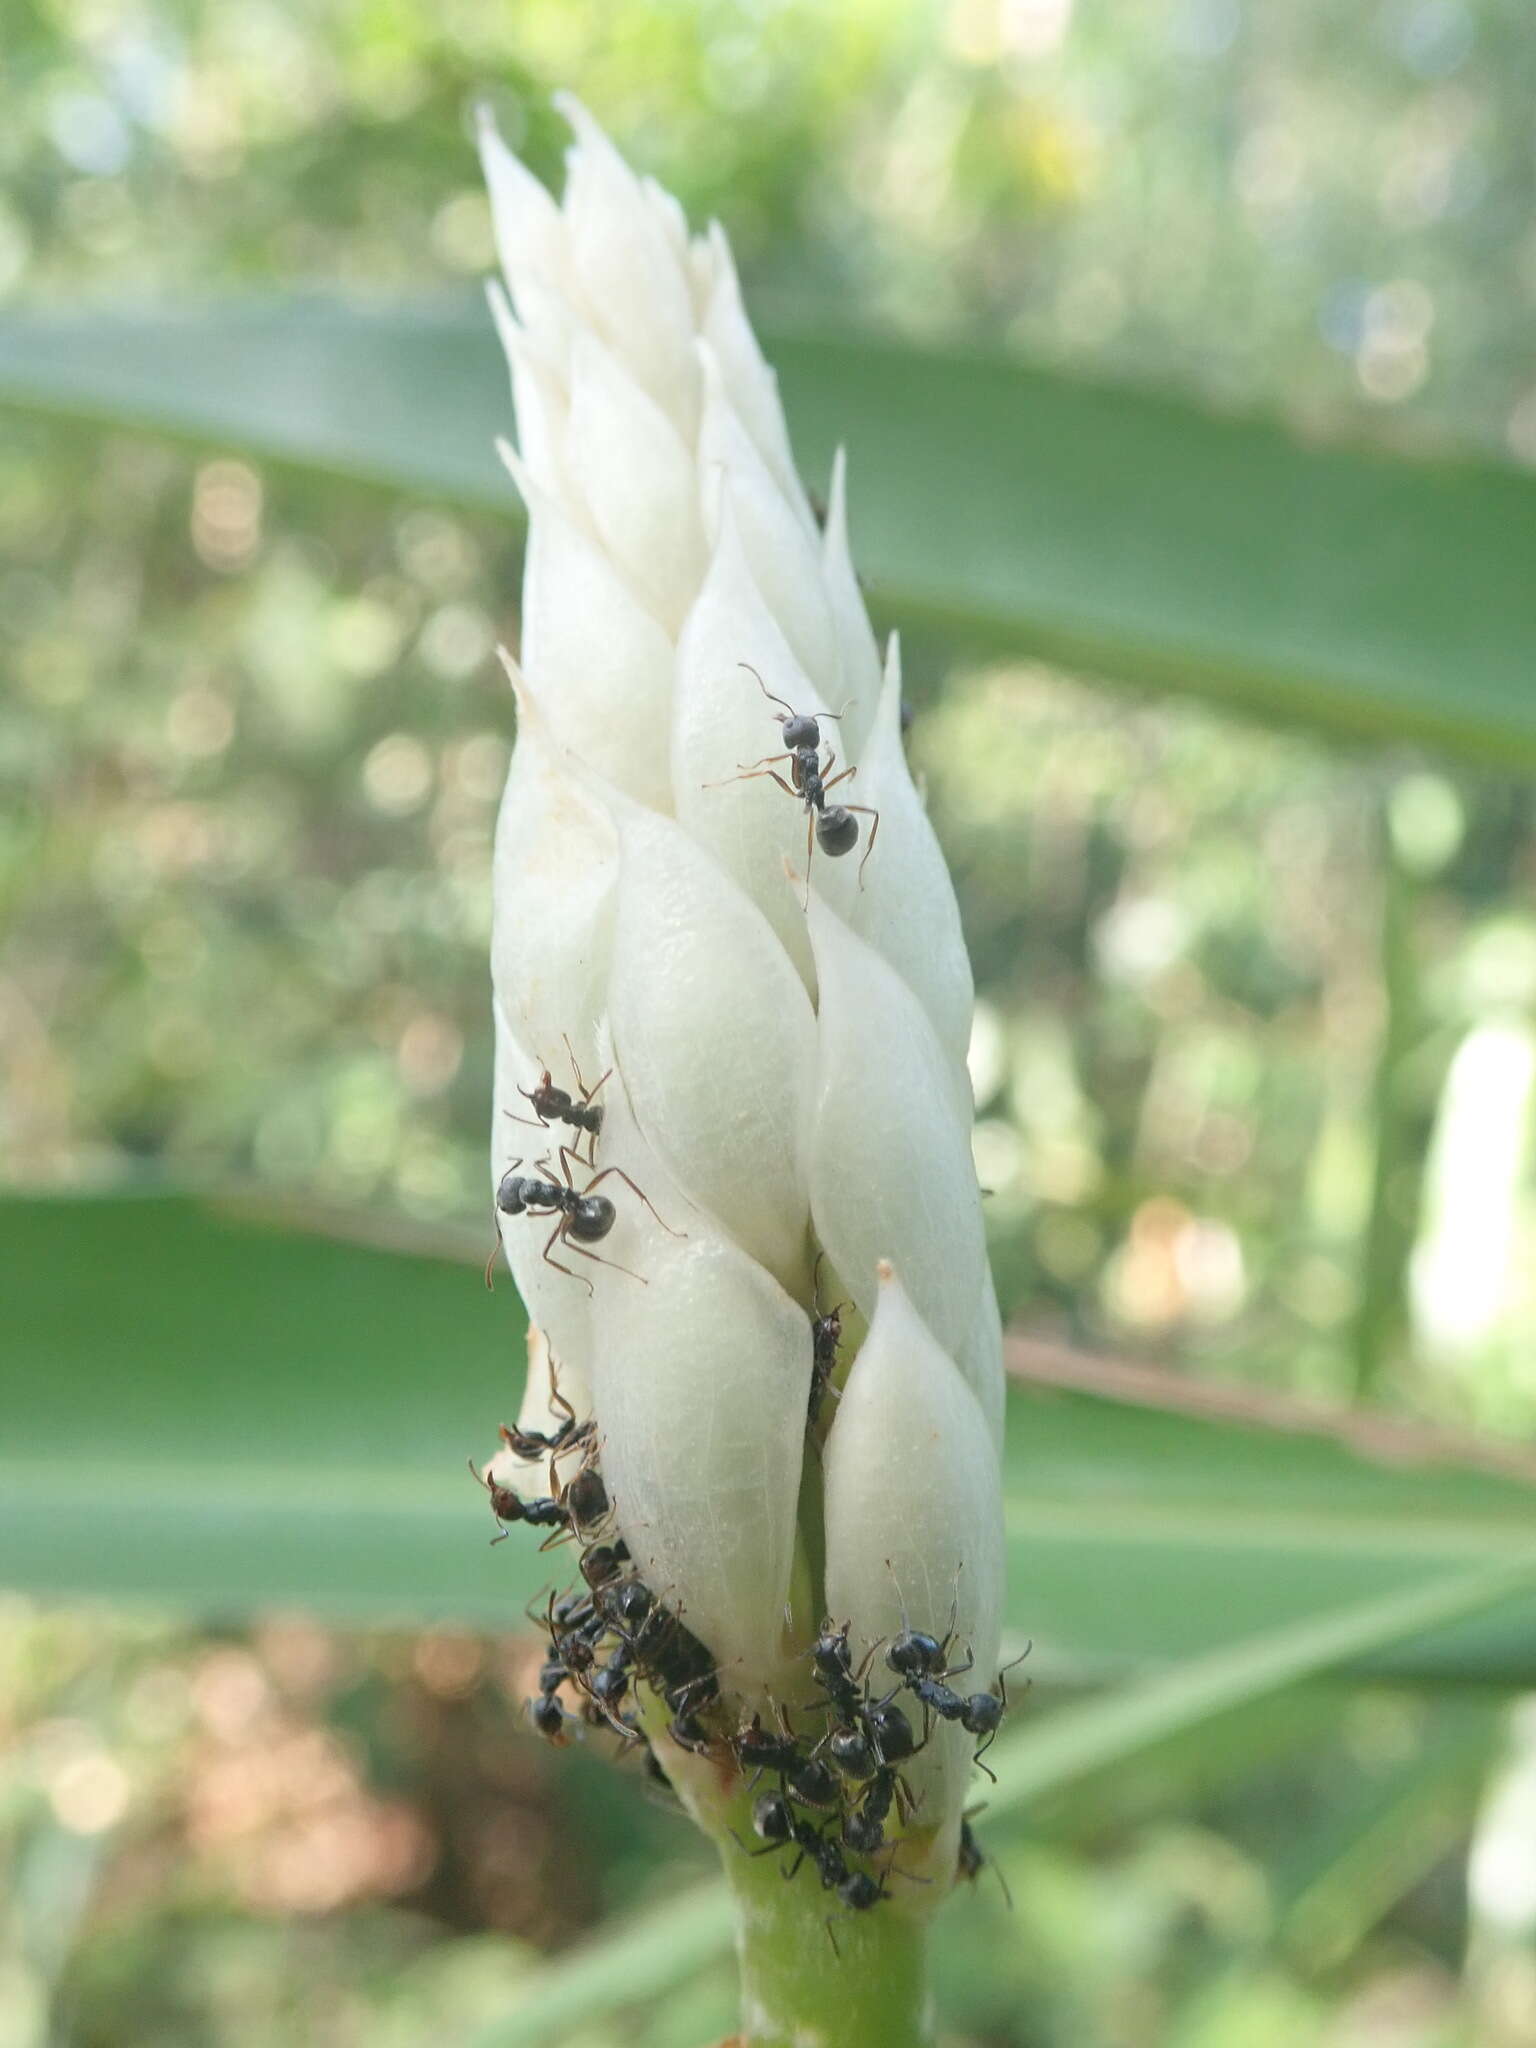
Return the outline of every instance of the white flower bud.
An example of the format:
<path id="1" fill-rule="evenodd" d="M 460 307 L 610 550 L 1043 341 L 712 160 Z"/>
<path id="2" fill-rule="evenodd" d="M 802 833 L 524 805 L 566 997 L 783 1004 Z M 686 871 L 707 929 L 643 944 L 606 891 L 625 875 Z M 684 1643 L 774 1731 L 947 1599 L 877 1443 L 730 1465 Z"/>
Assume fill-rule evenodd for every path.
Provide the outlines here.
<path id="1" fill-rule="evenodd" d="M 529 512 L 517 745 L 497 832 L 494 937 L 496 1111 L 491 1160 L 506 1254 L 534 1324 L 523 1428 L 558 1435 L 566 1401 L 592 1428 L 575 1457 L 595 1457 L 634 1575 L 702 1642 L 723 1695 L 703 1713 L 702 1755 L 684 1758 L 664 1730 L 692 1699 L 632 1645 L 646 1730 L 707 1825 L 748 1776 L 740 1730 L 789 1728 L 807 1760 L 833 1722 L 809 1647 L 827 1620 L 849 1623 L 856 1661 L 908 1622 L 948 1638 L 946 1660 L 979 1694 L 994 1685 L 1001 1592 L 1001 1338 L 970 1151 L 971 1097 L 964 1064 L 973 988 L 948 875 L 903 754 L 895 642 L 883 677 L 849 548 L 843 458 L 820 535 L 792 457 L 774 379 L 754 341 L 723 232 L 692 241 L 674 200 L 632 173 L 584 111 L 565 101 L 576 135 L 563 204 L 547 198 L 488 129 L 482 143 L 511 304 L 491 293 L 521 418 L 522 456 L 506 455 Z M 888 1818 L 901 1863 L 935 1879 L 916 1911 L 952 1877 L 976 1712 L 948 1696 Z M 507 1485 L 544 1488 L 549 1468 L 504 1449 L 492 1468 Z M 786 747 L 786 721 L 815 716 L 819 746 Z M 926 1720 L 916 1694 L 895 1684 L 915 1730 Z M 891 1691 L 884 1663 L 856 1697 Z M 578 1469 L 568 1449 L 555 1460 L 561 1485 Z"/>

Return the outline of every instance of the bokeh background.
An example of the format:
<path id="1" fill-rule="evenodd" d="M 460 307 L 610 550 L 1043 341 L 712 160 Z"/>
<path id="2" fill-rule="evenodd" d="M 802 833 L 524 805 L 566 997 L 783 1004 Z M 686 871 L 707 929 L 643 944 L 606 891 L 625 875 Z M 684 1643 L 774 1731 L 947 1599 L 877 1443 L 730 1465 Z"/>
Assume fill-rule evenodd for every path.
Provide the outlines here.
<path id="1" fill-rule="evenodd" d="M 452 0 L 0 0 L 0 288 L 7 306 L 202 300 L 252 289 L 471 295 L 492 259 L 468 111 L 487 92 L 511 137 L 553 182 L 564 140 L 547 95 L 568 83 L 698 218 L 725 218 L 757 313 L 1015 348 L 1033 359 L 1281 414 L 1301 429 L 1536 462 L 1536 31 L 1522 0 L 845 0 L 526 0 L 498 9 Z M 1367 1399 L 1435 1422 L 1527 1438 L 1536 1422 L 1530 1102 L 1536 1083 L 1536 832 L 1529 778 L 1408 749 L 1352 746 L 1034 664 L 987 662 L 934 641 L 914 648 L 912 753 L 955 872 L 979 984 L 977 1150 L 1004 1310 L 1050 1340 L 1329 1403 Z M 518 529 L 503 520 L 134 431 L 0 412 L 0 1165 L 13 1185 L 252 1182 L 437 1230 L 478 1230 L 486 1199 L 488 852 L 512 725 L 493 645 L 517 640 Z M 685 1829 L 594 1756 L 551 1757 L 521 1730 L 528 1644 L 456 1630 L 367 1635 L 288 1615 L 218 1627 L 7 1597 L 0 1606 L 0 2037 L 20 2048 L 415 2042 L 493 2022 L 537 1960 L 703 1858 Z M 1536 2042 L 1536 1722 L 1470 1686 L 1447 1698 L 1377 1686 L 1330 1694 L 1159 1755 L 989 1843 L 1010 1886 L 951 1909 L 943 1992 L 958 2038 L 980 2043 L 1505 2048 Z M 625 2040 L 682 2048 L 729 2023 L 728 1972 L 625 2022 Z M 110 1474 L 87 1508 L 111 1535 Z"/>

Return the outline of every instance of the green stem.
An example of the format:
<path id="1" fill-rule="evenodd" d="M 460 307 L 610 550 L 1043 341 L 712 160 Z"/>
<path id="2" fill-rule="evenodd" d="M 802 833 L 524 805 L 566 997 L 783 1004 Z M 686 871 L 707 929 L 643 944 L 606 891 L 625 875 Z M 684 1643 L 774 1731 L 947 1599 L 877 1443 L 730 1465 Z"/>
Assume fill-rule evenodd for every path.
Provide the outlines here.
<path id="1" fill-rule="evenodd" d="M 722 1858 L 735 1901 L 742 1998 L 741 2048 L 933 2048 L 932 2013 L 926 1980 L 925 1923 L 889 1899 L 860 1914 L 844 1910 L 807 1867 L 786 1883 L 779 1856 L 750 1857 L 732 1840 L 722 1845 Z"/>

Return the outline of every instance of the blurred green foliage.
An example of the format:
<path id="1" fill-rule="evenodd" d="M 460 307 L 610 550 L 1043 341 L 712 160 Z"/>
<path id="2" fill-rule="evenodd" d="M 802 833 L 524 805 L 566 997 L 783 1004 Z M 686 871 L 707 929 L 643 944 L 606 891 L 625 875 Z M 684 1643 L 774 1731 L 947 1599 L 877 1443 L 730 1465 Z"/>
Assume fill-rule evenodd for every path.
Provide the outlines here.
<path id="1" fill-rule="evenodd" d="M 1347 11 L 1313 0 L 852 0 L 852 4 L 522 0 L 517 7 L 243 0 L 9 0 L 0 19 L 0 290 L 14 303 L 312 285 L 383 292 L 468 287 L 490 256 L 466 113 L 481 90 L 549 176 L 562 146 L 546 92 L 570 83 L 695 213 L 727 216 L 756 305 L 1013 342 L 1062 363 L 1127 371 L 1413 443 L 1451 433 L 1536 459 L 1533 35 L 1520 0 L 1395 0 Z M 951 667 L 940 647 L 916 649 L 917 758 L 959 883 L 981 991 L 978 1148 L 1004 1298 L 1037 1327 L 1332 1398 L 1364 1385 L 1402 1405 L 1519 1432 L 1536 1412 L 1529 1107 L 1536 1074 L 1536 850 L 1528 785 L 1412 757 L 1352 754 L 1039 669 Z M 516 635 L 517 548 L 509 527 L 231 456 L 0 418 L 0 1156 L 12 1181 L 237 1176 L 428 1220 L 477 1217 L 485 1184 L 487 863 L 511 721 L 489 650 Z M 503 2012 L 537 1949 L 596 1921 L 696 1850 L 607 1774 L 515 1743 L 505 1654 L 469 1637 L 339 1638 L 296 1620 L 219 1638 L 11 1604 L 1 1633 L 0 2024 L 22 2043 L 414 2042 Z M 1527 1928 L 1466 1920 L 1464 1845 L 1497 1726 L 1484 1703 L 1369 1693 L 1253 1715 L 990 1843 L 1016 1895 L 951 1909 L 941 1963 L 944 2006 L 976 2042 L 1522 2048 L 1536 2041 L 1536 1965 Z M 728 2025 L 728 1984 L 718 1975 L 623 2038 L 682 2047 Z"/>

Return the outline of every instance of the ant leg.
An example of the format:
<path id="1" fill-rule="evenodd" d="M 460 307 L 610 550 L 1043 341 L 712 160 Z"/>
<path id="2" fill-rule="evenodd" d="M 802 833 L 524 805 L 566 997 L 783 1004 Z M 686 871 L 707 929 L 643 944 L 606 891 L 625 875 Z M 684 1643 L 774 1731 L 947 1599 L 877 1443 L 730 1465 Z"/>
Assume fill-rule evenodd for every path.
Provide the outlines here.
<path id="1" fill-rule="evenodd" d="M 585 1084 L 568 1035 L 563 1034 L 563 1039 L 568 1053 L 583 1105 L 590 1104 L 614 1071 L 611 1067 L 589 1089 Z"/>
<path id="2" fill-rule="evenodd" d="M 787 752 L 773 756 L 761 757 L 755 762 L 748 764 L 737 764 L 742 776 L 750 775 L 753 771 L 771 766 L 774 762 L 792 760 L 793 756 Z"/>
<path id="3" fill-rule="evenodd" d="M 739 780 L 768 778 L 772 780 L 790 796 L 798 798 L 801 794 L 771 768 L 763 768 L 741 773 L 721 781 L 709 782 L 700 786 L 706 789 L 724 787 Z"/>
<path id="4" fill-rule="evenodd" d="M 758 671 L 749 663 L 740 660 L 737 666 L 745 670 L 755 678 L 764 696 L 771 702 L 782 706 L 786 715 L 793 716 L 793 709 L 786 701 L 768 690 L 766 684 Z"/>
<path id="5" fill-rule="evenodd" d="M 574 1410 L 568 1400 L 561 1392 L 558 1385 L 558 1363 L 551 1357 L 549 1363 L 550 1405 L 552 1409 L 556 1408 L 564 1414 L 569 1425 L 574 1429 L 577 1419 Z M 559 1434 L 564 1435 L 565 1431 L 563 1427 Z"/>
<path id="6" fill-rule="evenodd" d="M 637 1279 L 642 1284 L 649 1284 L 645 1277 L 622 1265 L 617 1262 L 599 1255 L 567 1237 L 564 1242 L 573 1255 L 578 1255 Z"/>
<path id="7" fill-rule="evenodd" d="M 854 765 L 847 768 L 834 777 L 823 780 L 823 788 L 824 792 L 846 780 L 855 778 L 859 769 Z M 835 755 L 831 755 L 829 750 L 830 757 L 827 766 L 831 767 L 835 760 Z"/>
<path id="8" fill-rule="evenodd" d="M 542 1257 L 553 1269 L 587 1285 L 590 1295 L 594 1295 L 595 1291 L 590 1279 L 575 1272 L 552 1257 L 551 1252 L 556 1240 L 561 1239 L 567 1220 L 562 1214 L 557 1221 L 555 1228 L 543 1248 Z"/>
<path id="9" fill-rule="evenodd" d="M 581 1192 L 584 1199 L 598 1183 L 611 1175 L 621 1178 L 642 1202 L 661 1226 L 676 1238 L 686 1239 L 688 1233 L 675 1230 L 665 1224 L 652 1204 L 635 1182 L 623 1169 L 614 1166 L 600 1170 Z"/>
<path id="10" fill-rule="evenodd" d="M 809 801 L 806 806 L 807 816 L 807 831 L 805 893 L 802 909 L 808 914 L 811 867 L 814 846 L 813 835 L 816 813 Z"/>
<path id="11" fill-rule="evenodd" d="M 571 1162 L 587 1165 L 580 1157 L 578 1140 L 577 1146 L 572 1147 L 562 1143 L 558 1149 L 560 1168 L 566 1186 L 574 1188 L 574 1182 L 571 1170 Z"/>
<path id="12" fill-rule="evenodd" d="M 854 805 L 844 807 L 850 811 L 872 816 L 875 822 L 870 831 L 869 839 L 858 869 L 859 887 L 863 887 L 863 870 L 872 852 L 879 827 L 880 812 L 870 807 Z"/>

